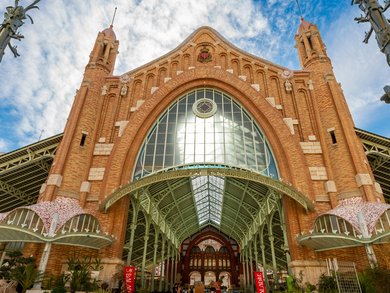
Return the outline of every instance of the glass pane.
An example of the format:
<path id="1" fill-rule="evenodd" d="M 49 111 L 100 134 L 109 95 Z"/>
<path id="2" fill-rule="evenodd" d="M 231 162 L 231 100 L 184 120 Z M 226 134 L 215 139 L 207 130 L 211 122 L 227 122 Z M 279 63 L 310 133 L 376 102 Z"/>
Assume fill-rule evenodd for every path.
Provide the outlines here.
<path id="1" fill-rule="evenodd" d="M 152 166 L 153 172 L 157 172 L 163 168 L 170 168 L 187 164 L 203 164 L 207 165 L 216 163 L 249 169 L 274 178 L 278 178 L 277 167 L 271 151 L 259 127 L 241 105 L 225 94 L 213 89 L 198 89 L 182 96 L 164 112 L 153 126 L 142 147 L 145 151 L 145 160 L 140 153 L 134 173 L 134 178 L 138 179 L 150 174 Z M 197 117 L 193 111 L 193 106 L 196 101 L 203 98 L 207 98 L 216 103 L 216 113 L 212 116 L 207 118 Z M 141 171 L 148 170 L 148 172 Z"/>

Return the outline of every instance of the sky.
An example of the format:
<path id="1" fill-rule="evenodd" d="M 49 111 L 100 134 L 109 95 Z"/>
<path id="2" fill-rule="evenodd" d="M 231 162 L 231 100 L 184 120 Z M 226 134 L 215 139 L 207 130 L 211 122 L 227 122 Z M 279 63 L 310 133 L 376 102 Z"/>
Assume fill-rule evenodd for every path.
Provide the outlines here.
<path id="1" fill-rule="evenodd" d="M 84 70 L 98 33 L 110 25 L 115 7 L 118 8 L 114 24 L 114 30 L 120 43 L 114 75 L 120 75 L 151 61 L 174 49 L 194 31 L 204 25 L 211 26 L 234 45 L 252 54 L 293 70 L 299 70 L 300 66 L 294 39 L 300 20 L 300 14 L 295 0 L 87 0 L 81 1 L 69 0 L 41 0 L 38 10 L 30 10 L 28 14 L 34 19 L 34 25 L 27 19 L 19 31 L 25 37 L 20 41 L 13 40 L 21 57 L 15 58 L 8 48 L 0 65 L 0 152 L 9 152 L 63 131 L 76 91 L 80 86 Z M 363 129 L 390 138 L 390 105 L 380 101 L 384 86 L 390 83 L 390 69 L 373 36 L 367 44 L 362 43 L 365 31 L 369 31 L 369 24 L 357 24 L 353 19 L 361 14 L 357 5 L 351 5 L 351 0 L 300 0 L 302 14 L 307 21 L 317 24 L 333 65 L 336 78 L 341 84 L 356 126 Z M 14 5 L 14 1 L 2 0 L 0 4 L 0 16 L 6 7 Z M 27 7 L 33 0 L 20 0 L 20 5 Z"/>

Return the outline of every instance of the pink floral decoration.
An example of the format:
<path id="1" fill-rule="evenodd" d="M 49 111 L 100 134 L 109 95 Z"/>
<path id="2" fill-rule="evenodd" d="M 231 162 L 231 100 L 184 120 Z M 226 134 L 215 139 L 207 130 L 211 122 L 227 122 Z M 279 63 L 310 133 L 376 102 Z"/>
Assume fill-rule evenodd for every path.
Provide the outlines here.
<path id="1" fill-rule="evenodd" d="M 339 205 L 335 208 L 323 214 L 328 214 L 337 216 L 342 218 L 349 222 L 354 228 L 361 232 L 357 216 L 359 212 L 362 214 L 365 220 L 367 225 L 368 233 L 372 232 L 378 220 L 383 213 L 390 208 L 389 204 L 370 202 L 366 202 L 360 197 L 355 197 L 340 201 Z"/>
<path id="2" fill-rule="evenodd" d="M 6 219 L 6 216 L 11 212 L 6 212 L 4 213 L 0 213 L 0 223 L 5 217 Z"/>
<path id="3" fill-rule="evenodd" d="M 33 205 L 20 207 L 15 209 L 29 209 L 35 212 L 42 220 L 46 231 L 48 232 L 50 228 L 53 218 L 54 214 L 59 214 L 58 222 L 56 228 L 56 232 L 69 220 L 73 217 L 83 214 L 91 214 L 84 211 L 79 205 L 77 200 L 69 198 L 62 197 L 58 197 L 53 201 L 46 201 L 38 203 Z"/>

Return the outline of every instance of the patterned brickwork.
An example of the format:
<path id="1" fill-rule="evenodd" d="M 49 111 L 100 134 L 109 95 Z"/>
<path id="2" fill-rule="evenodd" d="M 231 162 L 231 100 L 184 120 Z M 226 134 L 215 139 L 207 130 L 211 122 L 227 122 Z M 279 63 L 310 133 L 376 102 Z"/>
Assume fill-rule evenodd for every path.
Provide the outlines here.
<path id="1" fill-rule="evenodd" d="M 331 64 L 320 39 L 313 41 L 312 52 L 308 55 L 297 36 L 298 49 L 304 69 L 293 71 L 249 54 L 232 45 L 211 28 L 200 28 L 175 50 L 150 63 L 118 76 L 112 75 L 119 42 L 99 33 L 80 88 L 77 93 L 61 145 L 57 153 L 50 176 L 62 176 L 62 181 L 56 180 L 43 191 L 41 200 L 51 200 L 60 194 L 80 194 L 80 203 L 87 210 L 95 210 L 103 228 L 118 239 L 113 245 L 99 252 L 105 257 L 118 259 L 122 257 L 126 227 L 129 198 L 125 198 L 118 202 L 106 213 L 98 212 L 100 203 L 119 187 L 129 183 L 140 147 L 151 126 L 166 108 L 185 92 L 201 87 L 215 88 L 232 96 L 249 112 L 261 127 L 272 149 L 282 180 L 298 189 L 317 205 L 315 212 L 307 212 L 290 198 L 283 198 L 287 227 L 287 235 L 292 260 L 321 259 L 337 255 L 340 259 L 356 261 L 360 269 L 368 265 L 364 250 L 357 248 L 318 253 L 299 245 L 294 238 L 297 233 L 311 229 L 316 217 L 337 205 L 338 195 L 353 192 L 367 201 L 375 200 L 374 185 L 365 184 L 373 175 L 364 162 L 366 158 L 354 132 L 353 123 L 340 86 L 334 78 Z M 67 253 L 56 247 L 53 251 L 49 265 L 55 272 Z M 213 57 L 210 62 L 201 63 L 196 60 L 201 49 L 206 46 Z M 107 58 L 102 55 L 104 39 L 112 45 Z M 337 142 L 332 140 L 329 129 L 333 129 Z M 314 25 L 310 30 L 317 30 Z"/>

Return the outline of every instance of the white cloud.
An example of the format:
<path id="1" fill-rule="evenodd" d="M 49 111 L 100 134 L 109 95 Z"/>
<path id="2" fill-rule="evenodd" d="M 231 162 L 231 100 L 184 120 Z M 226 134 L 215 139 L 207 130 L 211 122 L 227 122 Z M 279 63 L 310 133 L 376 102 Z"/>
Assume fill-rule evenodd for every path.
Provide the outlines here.
<path id="1" fill-rule="evenodd" d="M 120 45 L 115 74 L 121 74 L 144 64 L 168 52 L 177 46 L 198 27 L 205 25 L 211 26 L 238 47 L 269 60 L 291 68 L 297 68 L 298 60 L 294 45 L 294 35 L 298 26 L 298 19 L 295 4 L 287 1 L 259 1 L 244 0 L 239 2 L 228 0 L 176 0 L 143 0 L 139 1 L 117 0 L 108 5 L 107 1 L 99 0 L 80 1 L 72 0 L 40 1 L 40 10 L 29 11 L 35 22 L 32 26 L 27 20 L 21 31 L 26 38 L 17 43 L 21 58 L 14 59 L 8 49 L 0 66 L 4 74 L 0 80 L 0 115 L 9 115 L 13 127 L 0 128 L 3 143 L 0 149 L 10 150 L 36 141 L 44 128 L 44 138 L 62 132 L 76 91 L 80 85 L 84 69 L 98 32 L 109 26 L 115 5 L 118 9 L 114 26 Z M 375 120 L 375 115 L 369 117 L 363 116 L 369 107 L 374 112 L 383 105 L 378 102 L 381 87 L 377 90 L 378 85 L 384 83 L 389 71 L 384 72 L 380 64 L 385 59 L 374 45 L 365 46 L 360 43 L 361 34 L 357 33 L 352 20 L 348 18 L 349 24 L 341 20 L 325 29 L 335 32 L 334 36 L 327 35 L 328 46 L 338 79 L 341 81 L 356 121 L 360 125 L 366 121 Z M 324 19 L 317 12 L 324 4 L 312 6 L 303 3 L 303 10 L 316 12 L 317 18 L 310 21 L 322 23 Z M 378 55 L 374 61 L 367 62 L 363 55 L 370 50 Z M 9 0 L 4 6 L 13 5 L 14 1 Z M 4 113 L 9 107 L 13 109 L 12 113 Z M 11 138 L 7 133 L 11 132 L 17 136 Z"/>
<path id="2" fill-rule="evenodd" d="M 379 123 L 387 122 L 385 119 L 389 112 L 389 106 L 379 100 L 384 93 L 383 88 L 386 84 L 390 84 L 390 69 L 386 62 L 385 55 L 380 52 L 373 34 L 368 44 L 361 43 L 364 37 L 364 31 L 369 29 L 369 24 L 358 24 L 352 20 L 358 13 L 354 9 L 341 15 L 338 20 L 332 23 L 327 34 L 327 42 L 328 52 L 333 64 L 336 77 L 341 83 L 349 106 L 356 124 L 359 127 L 371 131 L 375 131 L 375 120 Z M 390 136 L 390 130 L 388 130 L 384 135 Z"/>

